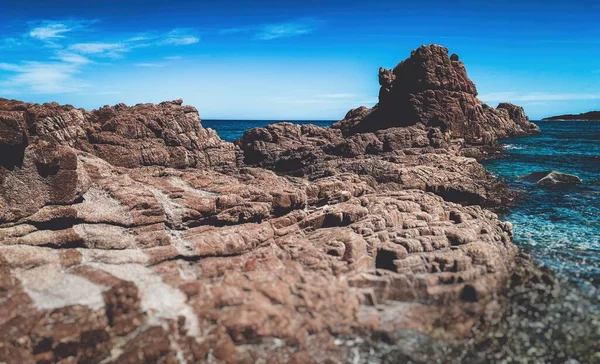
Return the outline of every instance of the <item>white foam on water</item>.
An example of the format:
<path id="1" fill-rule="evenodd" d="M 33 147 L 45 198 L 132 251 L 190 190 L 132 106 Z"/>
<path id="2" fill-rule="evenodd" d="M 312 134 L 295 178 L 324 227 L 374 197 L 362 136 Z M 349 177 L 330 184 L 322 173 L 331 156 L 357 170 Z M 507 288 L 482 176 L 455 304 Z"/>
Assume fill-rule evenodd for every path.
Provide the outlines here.
<path id="1" fill-rule="evenodd" d="M 518 145 L 512 144 L 505 144 L 504 147 L 505 150 L 521 150 L 525 148 L 523 147 Z"/>

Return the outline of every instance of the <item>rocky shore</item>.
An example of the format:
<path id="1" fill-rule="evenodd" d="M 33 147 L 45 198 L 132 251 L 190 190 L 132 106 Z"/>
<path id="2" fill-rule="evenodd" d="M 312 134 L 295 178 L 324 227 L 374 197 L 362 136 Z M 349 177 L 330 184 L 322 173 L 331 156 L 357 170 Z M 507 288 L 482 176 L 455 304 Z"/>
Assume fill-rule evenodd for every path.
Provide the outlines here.
<path id="1" fill-rule="evenodd" d="M 409 358 L 416 342 L 461 342 L 472 336 L 473 328 L 503 315 L 508 303 L 506 287 L 523 277 L 523 258 L 511 241 L 513 227 L 488 209 L 506 204 L 511 194 L 476 161 L 498 146 L 497 139 L 540 131 L 517 105 L 501 104 L 496 109 L 481 103 L 461 61 L 439 45 L 422 46 L 392 70 L 379 69 L 380 99 L 376 107 L 353 109 L 331 128 L 283 123 L 250 130 L 234 143 L 223 142 L 213 130 L 203 128 L 197 110 L 179 100 L 160 104 L 120 105 L 89 111 L 53 103 L 41 105 L 0 99 L 0 362 L 254 362 L 287 363 L 365 361 L 379 341 L 405 348 Z"/>
<path id="2" fill-rule="evenodd" d="M 548 117 L 541 119 L 544 121 L 595 121 L 600 120 L 600 111 L 590 111 L 585 113 L 575 114 L 567 114 L 555 116 Z"/>

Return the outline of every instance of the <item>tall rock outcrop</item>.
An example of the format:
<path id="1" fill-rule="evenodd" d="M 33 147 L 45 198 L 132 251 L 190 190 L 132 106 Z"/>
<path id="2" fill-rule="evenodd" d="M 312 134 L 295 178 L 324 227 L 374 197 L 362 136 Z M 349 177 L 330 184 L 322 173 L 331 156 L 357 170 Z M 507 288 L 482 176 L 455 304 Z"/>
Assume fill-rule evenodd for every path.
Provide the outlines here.
<path id="1" fill-rule="evenodd" d="M 349 111 L 345 118 L 332 126 L 341 129 L 345 135 L 420 124 L 429 127 L 437 127 L 454 138 L 464 138 L 468 144 L 486 144 L 498 138 L 522 135 L 538 131 L 538 127 L 529 121 L 522 108 L 511 104 L 504 103 L 495 108 L 489 107 L 477 99 L 477 91 L 473 82 L 468 78 L 464 65 L 456 54 L 449 56 L 447 48 L 437 45 L 422 46 L 412 52 L 410 57 L 400 63 L 392 70 L 379 69 L 379 82 L 381 86 L 379 94 L 379 103 L 371 109 L 362 107 Z"/>

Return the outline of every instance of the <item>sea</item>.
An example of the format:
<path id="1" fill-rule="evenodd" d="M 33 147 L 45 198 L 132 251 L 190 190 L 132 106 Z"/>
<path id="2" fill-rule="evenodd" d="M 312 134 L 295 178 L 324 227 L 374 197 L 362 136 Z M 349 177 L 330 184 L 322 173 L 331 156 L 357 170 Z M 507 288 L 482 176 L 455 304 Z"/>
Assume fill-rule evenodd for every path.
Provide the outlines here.
<path id="1" fill-rule="evenodd" d="M 529 253 L 539 264 L 549 268 L 562 278 L 577 284 L 593 296 L 598 294 L 600 287 L 600 121 L 535 121 L 543 133 L 530 136 L 502 140 L 506 151 L 501 157 L 484 162 L 485 167 L 516 190 L 523 192 L 521 199 L 504 218 L 514 224 L 514 241 L 519 247 Z M 578 175 L 582 181 L 581 185 L 565 187 L 545 188 L 533 184 L 519 181 L 519 177 L 535 172 L 553 170 Z"/>
<path id="2" fill-rule="evenodd" d="M 542 133 L 530 136 L 502 140 L 506 152 L 499 157 L 484 162 L 486 168 L 513 188 L 521 192 L 522 198 L 502 218 L 514 224 L 514 243 L 530 255 L 541 265 L 548 268 L 558 276 L 579 286 L 591 296 L 597 295 L 600 288 L 600 121 L 533 121 L 540 126 Z M 261 127 L 281 121 L 269 120 L 203 120 L 203 126 L 215 129 L 222 139 L 232 141 L 243 135 L 244 131 L 256 127 Z M 577 186 L 546 188 L 520 181 L 519 178 L 532 172 L 555 170 L 579 176 L 583 183 Z M 298 121 L 289 120 L 294 123 L 329 126 L 334 122 L 330 120 Z"/>

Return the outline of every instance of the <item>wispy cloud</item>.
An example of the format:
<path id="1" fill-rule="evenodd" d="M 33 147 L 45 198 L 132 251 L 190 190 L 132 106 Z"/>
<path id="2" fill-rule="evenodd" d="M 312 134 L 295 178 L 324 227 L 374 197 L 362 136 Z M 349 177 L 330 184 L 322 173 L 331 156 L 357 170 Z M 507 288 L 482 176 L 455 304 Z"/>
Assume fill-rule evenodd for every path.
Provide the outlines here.
<path id="1" fill-rule="evenodd" d="M 19 72 L 21 69 L 21 67 L 17 65 L 8 63 L 0 63 L 0 70 L 2 71 L 6 71 Z"/>
<path id="2" fill-rule="evenodd" d="M 58 24 L 50 24 L 46 26 L 37 27 L 31 30 L 30 35 L 31 37 L 36 38 L 43 40 L 59 38 L 64 38 L 63 33 L 68 33 L 71 29 L 66 26 L 67 25 L 56 23 Z"/>
<path id="3" fill-rule="evenodd" d="M 40 22 L 30 30 L 29 34 L 32 38 L 36 38 L 43 41 L 65 38 L 65 34 L 75 30 L 84 28 L 98 21 L 94 20 L 74 20 L 52 21 L 45 20 Z"/>
<path id="4" fill-rule="evenodd" d="M 93 55 L 114 58 L 120 58 L 126 53 L 138 48 L 144 48 L 156 46 L 184 46 L 198 43 L 201 40 L 189 30 L 183 29 L 174 29 L 165 34 L 145 34 L 127 38 L 116 42 L 94 42 L 78 43 L 72 44 L 68 47 L 70 51 L 88 55 Z"/>
<path id="5" fill-rule="evenodd" d="M 197 36 L 193 35 L 189 30 L 185 29 L 175 29 L 166 34 L 165 38 L 159 41 L 164 44 L 177 45 L 189 45 L 198 43 L 200 40 Z"/>
<path id="6" fill-rule="evenodd" d="M 0 69 L 14 73 L 6 81 L 0 82 L 0 87 L 7 87 L 19 89 L 24 88 L 33 93 L 37 93 L 52 94 L 78 91 L 84 88 L 87 84 L 75 77 L 79 70 L 78 65 L 58 62 L 24 62 L 23 65 L 0 63 Z"/>
<path id="7" fill-rule="evenodd" d="M 60 52 L 53 58 L 63 62 L 68 63 L 74 64 L 81 65 L 87 64 L 93 62 L 88 58 L 78 54 L 66 52 Z"/>
<path id="8" fill-rule="evenodd" d="M 29 93 L 53 94 L 86 90 L 89 92 L 91 85 L 85 81 L 84 72 L 89 64 L 102 64 L 97 61 L 102 58 L 123 58 L 127 53 L 139 48 L 160 47 L 175 47 L 192 45 L 201 41 L 192 29 L 173 29 L 167 32 L 151 32 L 139 33 L 134 36 L 126 34 L 106 36 L 99 31 L 90 32 L 90 25 L 99 22 L 95 20 L 58 20 L 52 21 L 45 20 L 26 23 L 29 30 L 16 36 L 0 40 L 0 49 L 38 49 L 41 43 L 46 52 L 30 52 L 32 59 L 19 62 L 0 63 L 0 90 L 18 90 Z M 134 65 L 141 67 L 159 67 L 164 64 L 160 62 L 142 62 Z"/>
<path id="9" fill-rule="evenodd" d="M 107 56 L 113 58 L 117 58 L 121 57 L 123 53 L 129 52 L 131 48 L 126 45 L 122 43 L 115 43 L 93 42 L 91 43 L 78 43 L 70 45 L 68 48 L 70 51 L 88 55 L 92 55 Z"/>
<path id="10" fill-rule="evenodd" d="M 559 93 L 537 92 L 529 92 L 525 93 L 515 92 L 494 92 L 496 93 L 491 93 L 479 95 L 480 99 L 486 102 L 500 102 L 504 101 L 527 102 L 559 101 L 591 100 L 600 100 L 600 93 L 590 92 L 592 93 Z"/>
<path id="11" fill-rule="evenodd" d="M 314 32 L 317 29 L 319 22 L 313 19 L 299 19 L 301 20 L 272 24 L 267 24 L 259 27 L 253 38 L 260 40 L 270 40 L 282 38 L 286 38 L 309 34 Z"/>

